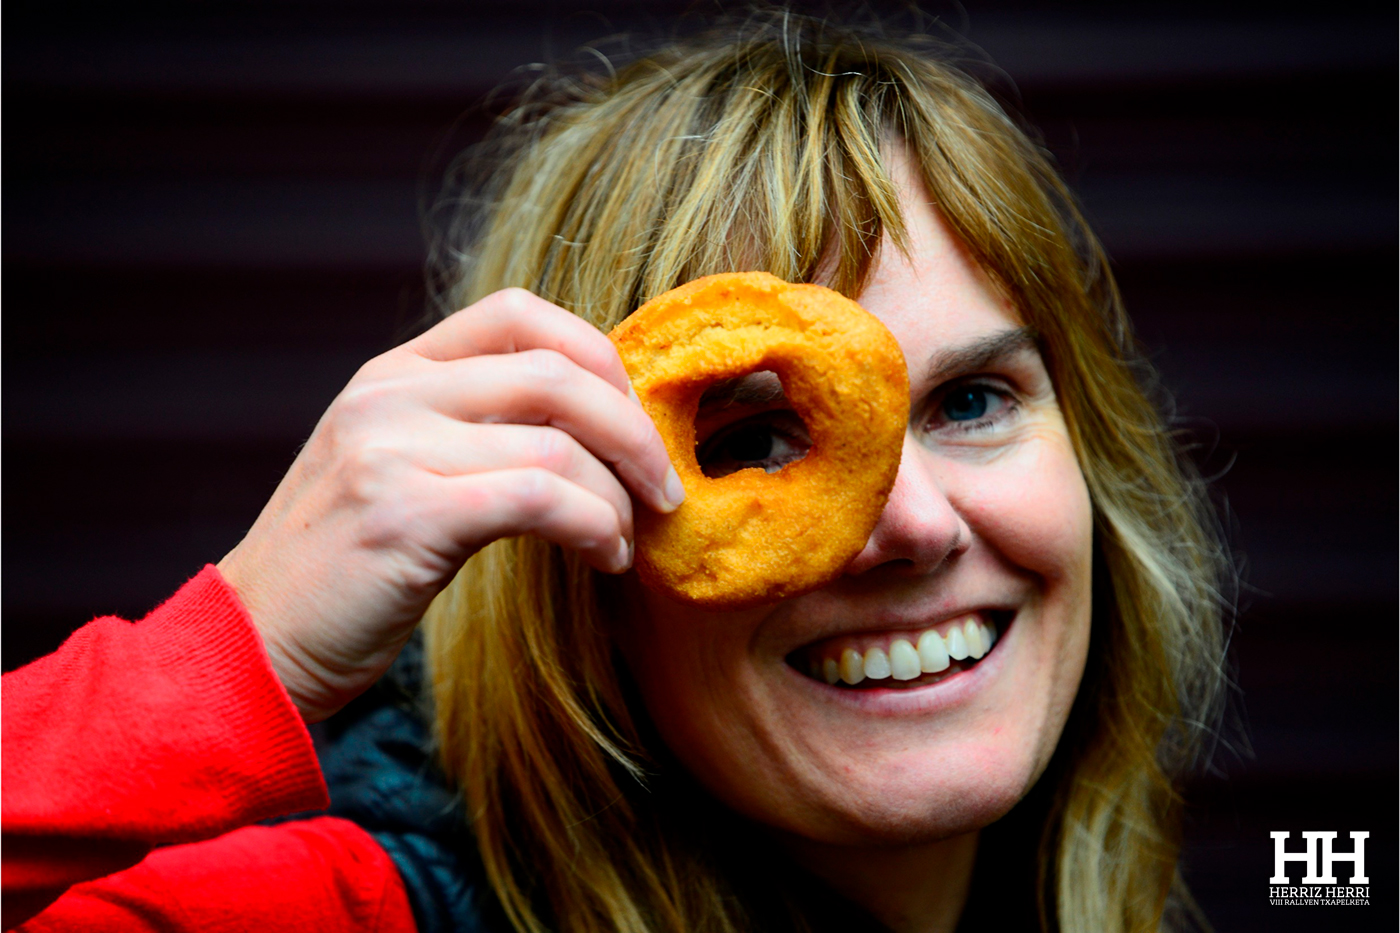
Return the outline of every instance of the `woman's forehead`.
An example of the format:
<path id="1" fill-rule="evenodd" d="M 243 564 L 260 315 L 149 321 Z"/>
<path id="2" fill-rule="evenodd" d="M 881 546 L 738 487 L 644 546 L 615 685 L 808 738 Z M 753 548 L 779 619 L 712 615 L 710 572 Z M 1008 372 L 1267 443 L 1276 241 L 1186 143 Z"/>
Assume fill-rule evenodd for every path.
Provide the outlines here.
<path id="1" fill-rule="evenodd" d="M 912 379 L 929 367 L 938 356 L 952 352 L 975 353 L 979 347 L 1024 329 L 1011 304 L 965 248 L 927 197 L 922 184 L 907 180 L 900 192 L 910 244 L 906 252 L 885 241 L 858 302 L 888 327 L 902 346 Z"/>

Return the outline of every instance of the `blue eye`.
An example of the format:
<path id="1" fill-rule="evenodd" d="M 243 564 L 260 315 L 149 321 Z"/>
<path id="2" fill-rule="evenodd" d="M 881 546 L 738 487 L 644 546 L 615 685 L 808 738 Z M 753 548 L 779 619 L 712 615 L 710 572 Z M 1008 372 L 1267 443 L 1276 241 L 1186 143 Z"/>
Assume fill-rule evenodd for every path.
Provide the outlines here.
<path id="1" fill-rule="evenodd" d="M 943 414 L 951 421 L 969 421 L 984 417 L 987 413 L 989 389 L 978 386 L 965 386 L 953 390 L 944 397 L 942 404 Z"/>

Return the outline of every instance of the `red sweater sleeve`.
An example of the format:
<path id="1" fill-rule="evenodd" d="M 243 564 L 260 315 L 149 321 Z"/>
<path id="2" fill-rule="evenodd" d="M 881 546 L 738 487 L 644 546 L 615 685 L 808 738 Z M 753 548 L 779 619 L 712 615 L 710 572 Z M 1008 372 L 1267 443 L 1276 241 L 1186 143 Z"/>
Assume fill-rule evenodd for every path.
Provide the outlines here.
<path id="1" fill-rule="evenodd" d="M 354 825 L 335 818 L 228 832 L 269 817 L 327 806 L 328 800 L 309 735 L 267 660 L 259 637 L 232 590 L 211 565 L 137 625 L 113 618 L 97 619 L 74 634 L 57 652 L 3 677 L 3 888 L 6 926 L 22 920 L 74 884 L 109 875 L 74 889 L 30 924 L 36 929 L 210 929 L 208 911 L 225 911 L 223 925 L 241 916 L 266 929 L 413 929 L 403 885 L 384 851 Z M 264 906 L 281 904 L 284 910 L 276 922 L 262 916 Z M 288 903 L 321 912 L 285 911 Z M 153 846 L 194 842 L 162 849 L 146 857 Z"/>
<path id="2" fill-rule="evenodd" d="M 266 827 L 245 827 L 209 841 L 157 849 L 134 868 L 72 888 L 21 928 L 21 933 L 66 933 L 70 931 L 141 933 L 228 931 L 316 931 L 320 933 L 413 933 L 415 927 L 404 889 L 390 858 L 368 833 L 346 820 L 327 817 Z"/>

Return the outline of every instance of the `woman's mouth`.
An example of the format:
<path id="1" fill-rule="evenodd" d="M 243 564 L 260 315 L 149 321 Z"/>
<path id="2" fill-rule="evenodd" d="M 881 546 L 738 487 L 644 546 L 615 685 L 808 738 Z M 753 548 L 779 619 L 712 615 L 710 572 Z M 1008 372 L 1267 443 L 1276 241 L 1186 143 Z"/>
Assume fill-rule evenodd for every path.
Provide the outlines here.
<path id="1" fill-rule="evenodd" d="M 989 611 L 966 614 L 923 630 L 838 636 L 812 644 L 793 652 L 787 660 L 797 670 L 829 685 L 847 689 L 909 689 L 933 684 L 974 666 L 990 651 L 1014 613 Z"/>

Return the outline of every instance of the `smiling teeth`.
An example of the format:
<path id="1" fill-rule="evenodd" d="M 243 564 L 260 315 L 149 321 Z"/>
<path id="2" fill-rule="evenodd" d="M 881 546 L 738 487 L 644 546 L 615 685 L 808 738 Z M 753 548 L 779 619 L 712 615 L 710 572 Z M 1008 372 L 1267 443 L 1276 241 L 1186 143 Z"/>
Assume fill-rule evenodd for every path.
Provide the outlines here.
<path id="1" fill-rule="evenodd" d="M 969 619 L 963 624 L 963 632 L 967 644 L 969 656 L 979 659 L 985 655 L 990 646 L 983 639 L 981 626 L 973 620 Z"/>
<path id="2" fill-rule="evenodd" d="M 886 650 L 879 646 L 872 646 L 863 653 L 846 646 L 839 658 L 827 657 L 809 663 L 808 668 L 813 677 L 834 685 L 840 682 L 854 686 L 868 679 L 874 681 L 892 678 L 897 681 L 912 681 L 924 674 L 938 673 L 949 669 L 953 661 L 983 658 L 998 639 L 996 628 L 971 617 L 953 624 L 944 636 L 932 629 L 922 632 L 915 643 L 904 637 L 895 638 Z"/>
<path id="3" fill-rule="evenodd" d="M 910 642 L 904 639 L 898 639 L 892 644 L 889 654 L 889 662 L 891 674 L 896 680 L 907 681 L 919 677 L 922 673 L 919 655 Z"/>
<path id="4" fill-rule="evenodd" d="M 864 673 L 867 678 L 875 680 L 885 679 L 891 676 L 891 668 L 889 658 L 885 651 L 878 647 L 872 647 L 864 654 Z"/>
<path id="5" fill-rule="evenodd" d="M 823 678 L 828 684 L 833 685 L 837 683 L 841 678 L 840 666 L 839 662 L 831 658 L 825 658 L 822 664 L 821 672 Z"/>
<path id="6" fill-rule="evenodd" d="M 843 653 L 839 665 L 840 679 L 850 685 L 856 685 L 865 679 L 863 657 L 853 649 L 847 648 Z"/>
<path id="7" fill-rule="evenodd" d="M 949 630 L 946 638 L 948 654 L 954 660 L 963 660 L 970 656 L 963 628 L 955 626 Z"/>
<path id="8" fill-rule="evenodd" d="M 918 642 L 918 654 L 920 659 L 921 671 L 925 673 L 936 673 L 947 669 L 950 665 L 950 660 L 944 639 L 935 631 L 930 630 L 921 635 Z"/>

